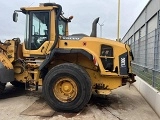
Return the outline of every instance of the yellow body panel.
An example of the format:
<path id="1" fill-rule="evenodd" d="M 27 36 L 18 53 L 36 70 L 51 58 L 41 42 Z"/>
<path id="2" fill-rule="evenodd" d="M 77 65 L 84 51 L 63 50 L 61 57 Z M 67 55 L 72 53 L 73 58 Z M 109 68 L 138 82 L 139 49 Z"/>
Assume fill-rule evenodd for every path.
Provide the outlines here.
<path id="1" fill-rule="evenodd" d="M 103 67 L 100 57 L 100 53 L 101 45 L 108 45 L 113 47 L 113 56 L 115 56 L 114 61 L 114 66 L 119 66 L 119 60 L 117 56 L 118 56 L 123 53 L 127 52 L 125 48 L 125 44 L 120 43 L 112 40 L 109 40 L 100 38 L 86 37 L 85 37 L 80 40 L 60 40 L 59 44 L 59 48 L 72 49 L 82 49 L 88 52 L 93 55 L 96 59 L 100 68 L 101 72 L 101 75 L 114 75 L 118 76 L 117 75 L 116 73 L 106 72 L 106 71 Z M 67 41 L 68 45 L 66 46 L 65 44 Z M 84 46 L 83 44 L 85 41 L 86 45 Z M 95 46 L 97 47 L 94 47 Z"/>

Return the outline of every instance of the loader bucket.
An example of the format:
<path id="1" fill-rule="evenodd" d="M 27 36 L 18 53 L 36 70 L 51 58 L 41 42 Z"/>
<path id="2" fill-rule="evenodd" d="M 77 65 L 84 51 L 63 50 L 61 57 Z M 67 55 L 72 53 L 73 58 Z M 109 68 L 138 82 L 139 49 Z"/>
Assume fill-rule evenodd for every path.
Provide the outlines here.
<path id="1" fill-rule="evenodd" d="M 14 70 L 12 69 L 8 69 L 4 66 L 2 62 L 0 62 L 0 82 L 5 83 L 9 82 L 14 81 Z"/>

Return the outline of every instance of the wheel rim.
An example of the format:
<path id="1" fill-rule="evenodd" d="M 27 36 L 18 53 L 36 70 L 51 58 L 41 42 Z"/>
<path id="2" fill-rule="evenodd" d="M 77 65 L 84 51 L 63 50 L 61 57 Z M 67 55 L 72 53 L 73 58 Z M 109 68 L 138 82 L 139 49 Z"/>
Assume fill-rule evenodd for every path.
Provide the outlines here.
<path id="1" fill-rule="evenodd" d="M 59 101 L 64 102 L 70 102 L 74 100 L 76 98 L 77 94 L 77 86 L 73 79 L 66 77 L 64 77 L 60 79 L 56 82 L 55 86 L 53 86 L 53 92 L 55 96 Z"/>

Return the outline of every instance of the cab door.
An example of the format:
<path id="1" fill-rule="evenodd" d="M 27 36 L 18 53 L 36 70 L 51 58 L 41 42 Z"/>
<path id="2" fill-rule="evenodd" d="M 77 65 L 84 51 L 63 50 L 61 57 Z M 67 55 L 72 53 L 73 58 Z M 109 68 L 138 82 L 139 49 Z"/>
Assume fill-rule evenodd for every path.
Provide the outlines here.
<path id="1" fill-rule="evenodd" d="M 55 33 L 53 31 L 53 29 L 51 29 L 51 26 L 54 26 L 55 23 L 53 23 L 49 22 L 53 20 L 50 19 L 54 19 L 51 14 L 55 14 L 51 11 L 30 11 L 28 14 L 27 22 L 28 24 L 26 28 L 26 38 L 24 42 L 23 50 L 24 56 L 28 57 L 37 56 L 45 56 L 53 43 L 54 42 L 50 40 L 53 39 L 54 34 L 51 35 L 51 33 Z"/>

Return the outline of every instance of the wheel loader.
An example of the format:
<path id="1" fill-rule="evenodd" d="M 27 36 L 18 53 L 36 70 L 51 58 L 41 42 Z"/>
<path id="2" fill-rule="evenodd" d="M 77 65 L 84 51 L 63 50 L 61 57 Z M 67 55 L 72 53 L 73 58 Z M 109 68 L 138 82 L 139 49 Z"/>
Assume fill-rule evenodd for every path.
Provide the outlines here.
<path id="1" fill-rule="evenodd" d="M 10 40 L 6 40 L 5 42 L 0 42 L 0 92 L 2 92 L 5 88 L 6 83 L 10 82 L 13 85 L 17 87 L 23 87 L 26 89 L 38 90 L 38 86 L 42 86 L 42 93 L 46 101 L 53 109 L 57 111 L 70 112 L 78 112 L 84 108 L 89 101 L 92 94 L 105 95 L 109 95 L 113 89 L 115 89 L 124 85 L 128 82 L 132 83 L 135 81 L 134 76 L 131 70 L 131 61 L 133 60 L 133 56 L 130 48 L 128 45 L 112 40 L 100 38 L 97 37 L 97 25 L 99 18 L 95 19 L 92 24 L 92 31 L 90 35 L 82 34 L 69 34 L 68 25 L 71 21 L 73 17 L 64 17 L 61 5 L 54 3 L 42 3 L 37 7 L 23 7 L 19 10 L 15 10 L 13 14 L 13 21 L 17 23 L 18 17 L 18 12 L 26 15 L 26 24 L 24 42 L 21 43 L 20 38 L 14 38 Z"/>

